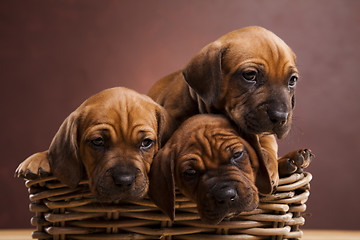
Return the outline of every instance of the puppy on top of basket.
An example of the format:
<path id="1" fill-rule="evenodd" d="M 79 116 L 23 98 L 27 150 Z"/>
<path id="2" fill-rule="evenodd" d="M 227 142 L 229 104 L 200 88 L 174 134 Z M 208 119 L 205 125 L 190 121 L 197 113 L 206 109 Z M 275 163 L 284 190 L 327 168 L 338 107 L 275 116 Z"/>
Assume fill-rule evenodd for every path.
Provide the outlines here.
<path id="1" fill-rule="evenodd" d="M 77 186 L 81 179 L 88 179 L 90 189 L 96 199 L 101 202 L 109 202 L 117 200 L 140 200 L 147 192 L 149 181 L 147 176 L 154 156 L 160 147 L 160 142 L 166 138 L 167 120 L 167 112 L 150 98 L 129 89 L 118 87 L 117 88 L 107 89 L 89 98 L 78 108 L 67 117 L 52 140 L 49 150 L 32 155 L 19 165 L 15 174 L 28 179 L 32 179 L 52 173 L 62 183 L 72 187 Z"/>

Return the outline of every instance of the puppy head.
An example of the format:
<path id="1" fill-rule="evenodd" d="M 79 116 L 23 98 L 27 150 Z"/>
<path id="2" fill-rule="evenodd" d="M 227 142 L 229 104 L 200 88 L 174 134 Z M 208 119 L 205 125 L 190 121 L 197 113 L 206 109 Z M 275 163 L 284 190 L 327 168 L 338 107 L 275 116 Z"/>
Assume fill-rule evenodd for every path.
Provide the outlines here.
<path id="1" fill-rule="evenodd" d="M 87 100 L 64 121 L 49 147 L 49 160 L 52 172 L 60 181 L 74 188 L 84 176 L 88 176 L 90 189 L 99 201 L 107 202 L 117 200 L 132 200 L 141 198 L 146 194 L 148 187 L 148 174 L 152 160 L 160 145 L 161 138 L 165 136 L 167 115 L 164 109 L 145 96 L 128 89 L 119 87 L 105 90 L 91 97 Z"/>
<path id="2" fill-rule="evenodd" d="M 212 115 L 197 115 L 184 122 L 160 151 L 154 159 L 150 172 L 150 182 L 149 193 L 154 202 L 174 221 L 174 214 L 175 184 L 182 193 L 191 199 L 197 204 L 199 215 L 204 222 L 212 224 L 218 223 L 225 217 L 256 208 L 258 204 L 258 190 L 256 186 L 256 173 L 259 166 L 257 155 L 250 145 L 236 133 L 235 128 L 224 117 Z"/>
<path id="3" fill-rule="evenodd" d="M 189 85 L 202 99 L 209 109 L 215 109 L 226 114 L 245 132 L 256 134 L 263 133 L 272 133 L 281 138 L 287 134 L 290 129 L 292 114 L 295 102 L 294 96 L 298 73 L 295 62 L 296 57 L 289 47 L 278 37 L 268 30 L 258 27 L 247 27 L 227 34 L 205 47 L 197 54 L 192 59 L 182 72 Z"/>

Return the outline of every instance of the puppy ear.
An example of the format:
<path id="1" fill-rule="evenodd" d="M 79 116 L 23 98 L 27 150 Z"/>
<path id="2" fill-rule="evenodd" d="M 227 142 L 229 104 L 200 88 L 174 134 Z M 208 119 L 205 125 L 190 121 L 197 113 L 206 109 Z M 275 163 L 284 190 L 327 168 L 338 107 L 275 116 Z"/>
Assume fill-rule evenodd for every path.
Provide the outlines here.
<path id="1" fill-rule="evenodd" d="M 256 158 L 252 157 L 251 159 L 253 168 L 254 168 L 256 172 L 255 178 L 255 184 L 258 189 L 259 192 L 263 194 L 268 194 L 272 193 L 273 189 L 272 181 L 271 179 L 269 170 L 271 169 L 266 165 L 268 164 L 266 160 L 259 142 L 258 136 L 251 134 L 246 134 L 245 137 L 246 140 L 250 145 L 253 149 L 256 154 Z"/>
<path id="2" fill-rule="evenodd" d="M 158 126 L 158 143 L 159 149 L 164 145 L 170 137 L 174 129 L 173 128 L 173 122 L 165 108 L 164 108 L 161 106 L 159 106 L 156 111 L 156 114 Z"/>
<path id="3" fill-rule="evenodd" d="M 51 170 L 54 175 L 63 183 L 71 187 L 76 187 L 81 179 L 83 174 L 83 166 L 80 159 L 79 160 L 78 151 L 77 137 L 78 131 L 78 116 L 77 112 L 72 112 L 65 120 L 60 127 L 58 131 L 53 139 L 49 148 L 48 156 Z"/>
<path id="4" fill-rule="evenodd" d="M 175 216 L 175 193 L 174 170 L 174 157 L 172 152 L 169 147 L 166 146 L 160 150 L 154 159 L 152 163 L 149 175 L 150 184 L 149 185 L 149 196 L 158 207 L 173 221 Z"/>
<path id="5" fill-rule="evenodd" d="M 222 72 L 221 67 L 222 50 L 221 47 L 222 45 L 218 42 L 213 42 L 206 46 L 197 54 L 192 58 L 188 64 L 183 70 L 183 75 L 185 79 L 188 84 L 201 98 L 209 107 L 214 104 L 219 94 L 220 90 Z"/>

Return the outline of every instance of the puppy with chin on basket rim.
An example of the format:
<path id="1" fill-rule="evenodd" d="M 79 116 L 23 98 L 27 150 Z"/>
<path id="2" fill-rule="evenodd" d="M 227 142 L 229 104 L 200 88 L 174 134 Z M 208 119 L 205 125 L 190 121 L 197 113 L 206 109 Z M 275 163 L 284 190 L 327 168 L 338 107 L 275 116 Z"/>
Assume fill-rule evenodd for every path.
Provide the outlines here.
<path id="1" fill-rule="evenodd" d="M 97 201 L 108 202 L 123 200 L 139 200 L 146 195 L 149 183 L 148 174 L 154 156 L 160 148 L 160 143 L 167 135 L 167 112 L 150 98 L 127 88 L 119 87 L 104 90 L 90 97 L 65 119 L 52 141 L 48 150 L 34 154 L 21 163 L 14 174 L 32 180 L 51 173 L 62 183 L 72 188 L 77 187 L 81 179 L 88 179 L 90 189 Z"/>

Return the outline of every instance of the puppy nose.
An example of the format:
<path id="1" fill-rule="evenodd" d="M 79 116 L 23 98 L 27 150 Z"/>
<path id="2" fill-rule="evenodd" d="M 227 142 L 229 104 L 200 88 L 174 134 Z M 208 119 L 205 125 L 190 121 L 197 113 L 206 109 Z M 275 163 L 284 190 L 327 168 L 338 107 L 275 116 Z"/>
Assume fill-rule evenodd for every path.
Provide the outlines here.
<path id="1" fill-rule="evenodd" d="M 230 204 L 235 201 L 238 196 L 237 192 L 235 189 L 231 188 L 226 188 L 217 192 L 214 196 L 218 204 Z"/>
<path id="2" fill-rule="evenodd" d="M 133 174 L 128 174 L 124 173 L 122 174 L 117 174 L 113 176 L 114 183 L 119 187 L 126 189 L 131 187 L 134 184 L 136 176 Z"/>
<path id="3" fill-rule="evenodd" d="M 287 111 L 269 110 L 268 113 L 269 118 L 273 124 L 280 125 L 280 126 L 284 125 L 287 121 L 289 113 Z"/>

